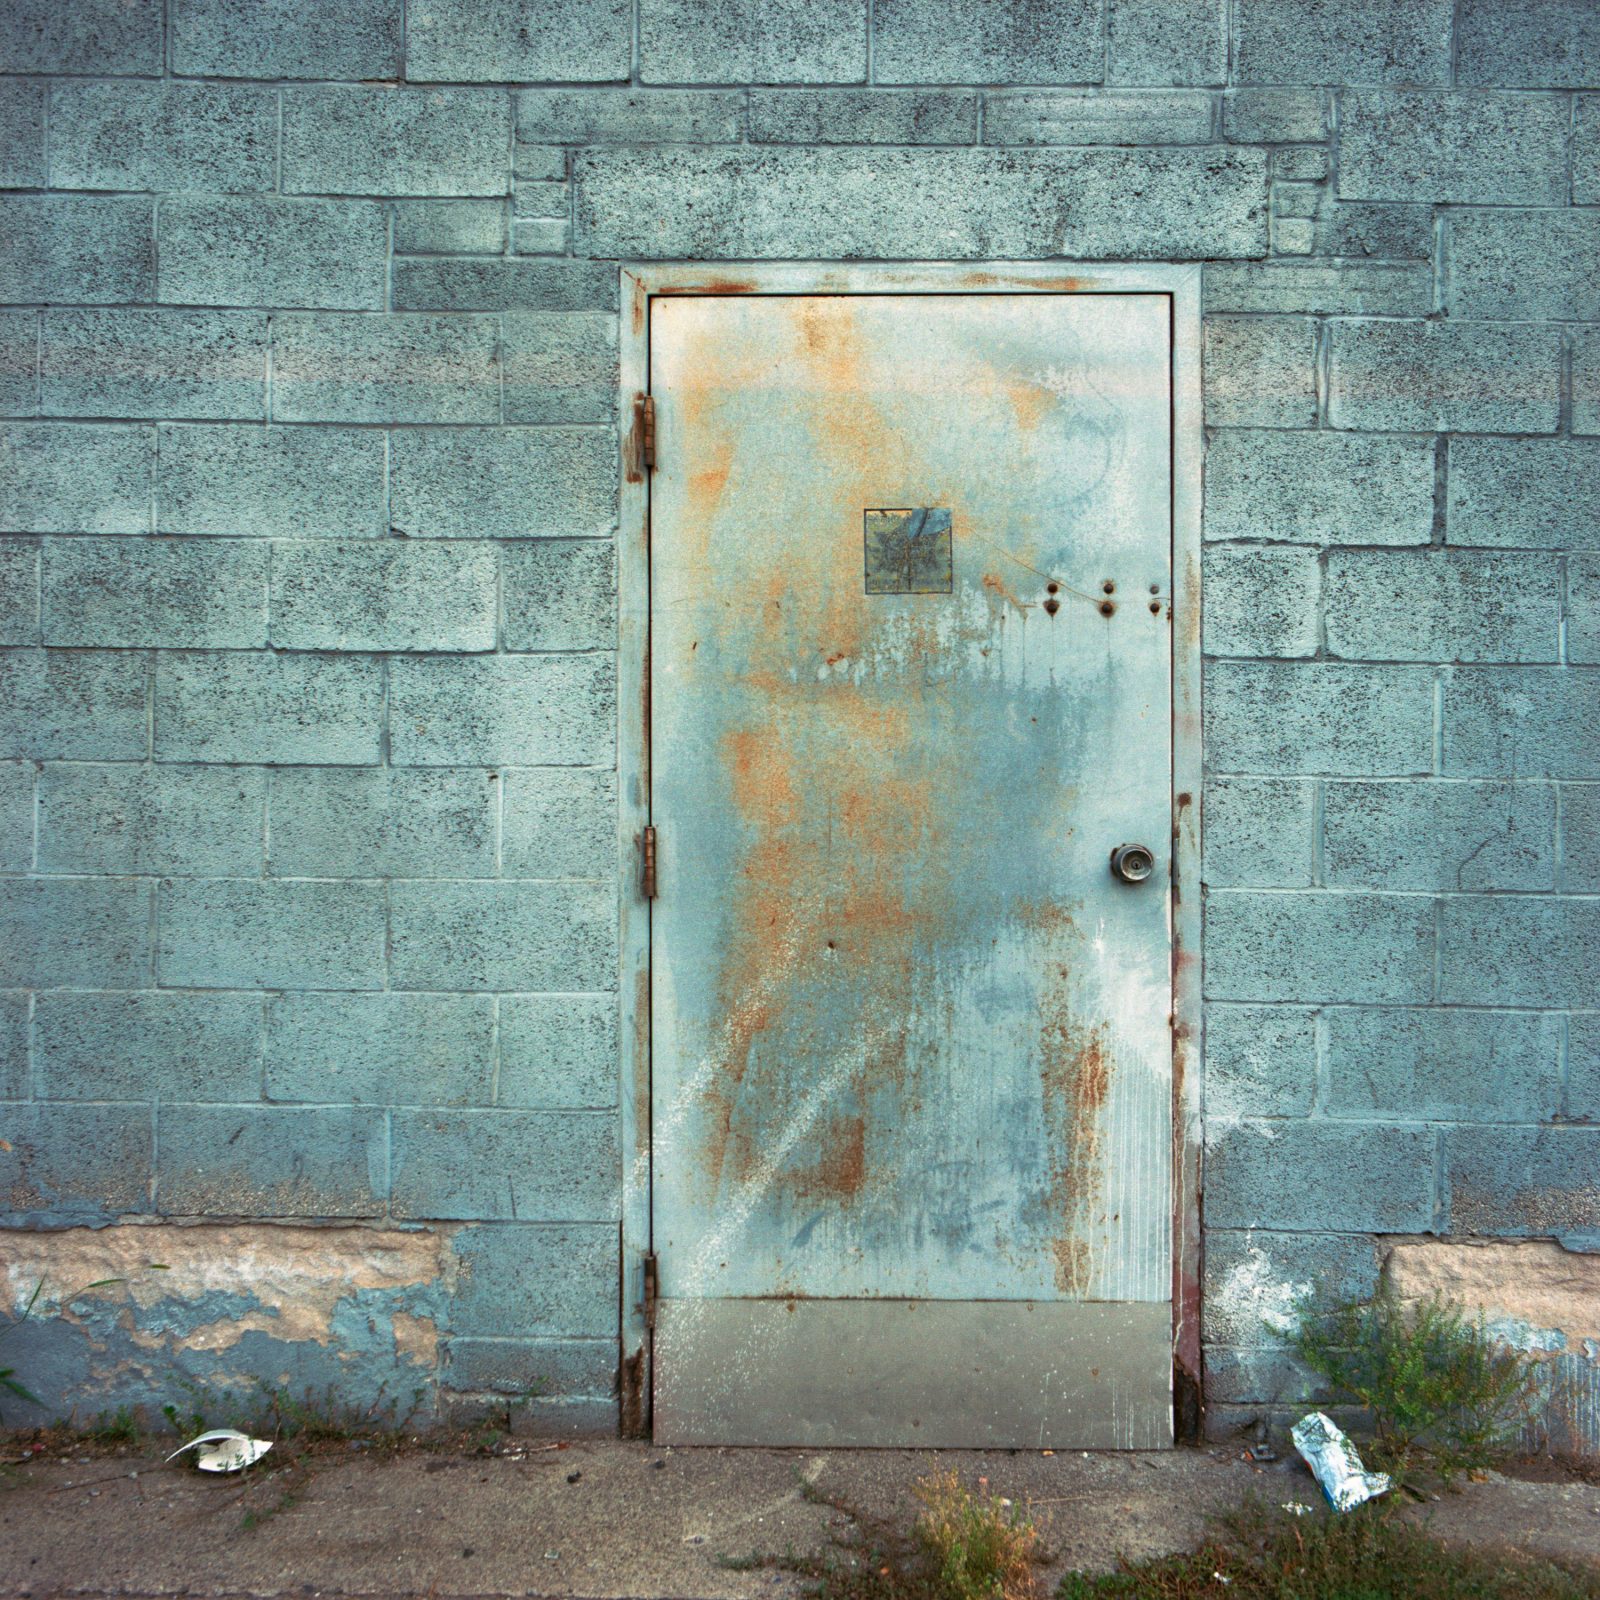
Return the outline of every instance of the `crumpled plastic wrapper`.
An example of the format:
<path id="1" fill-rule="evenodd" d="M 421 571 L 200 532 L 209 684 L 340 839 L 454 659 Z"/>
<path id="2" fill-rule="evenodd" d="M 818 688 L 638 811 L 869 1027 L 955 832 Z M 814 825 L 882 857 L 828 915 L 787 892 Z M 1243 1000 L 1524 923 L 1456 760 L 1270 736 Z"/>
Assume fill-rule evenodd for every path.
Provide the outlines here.
<path id="1" fill-rule="evenodd" d="M 239 1471 L 251 1465 L 272 1449 L 272 1442 L 252 1438 L 238 1430 L 219 1429 L 203 1433 L 180 1447 L 166 1458 L 167 1463 L 191 1449 L 196 1449 L 196 1465 L 201 1471 L 221 1473 Z"/>
<path id="2" fill-rule="evenodd" d="M 1345 1512 L 1392 1488 L 1389 1474 L 1366 1471 L 1354 1446 L 1345 1434 L 1322 1412 L 1312 1412 L 1291 1429 L 1292 1441 L 1321 1487 L 1335 1512 Z"/>

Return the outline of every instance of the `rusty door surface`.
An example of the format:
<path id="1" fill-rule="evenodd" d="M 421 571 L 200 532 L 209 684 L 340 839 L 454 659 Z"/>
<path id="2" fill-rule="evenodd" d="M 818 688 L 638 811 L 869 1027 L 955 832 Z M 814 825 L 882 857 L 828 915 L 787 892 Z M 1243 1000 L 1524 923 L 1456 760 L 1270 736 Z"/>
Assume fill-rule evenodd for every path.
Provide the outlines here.
<path id="1" fill-rule="evenodd" d="M 653 1399 L 658 1440 L 768 1444 L 1164 1446 L 1171 1436 L 1170 303 L 1166 295 L 971 294 L 659 296 L 650 303 L 649 378 L 656 414 L 656 466 L 650 482 L 650 739 L 659 892 L 652 911 L 651 1232 L 658 1264 Z M 1154 870 L 1137 884 L 1113 876 L 1110 853 L 1128 842 L 1151 847 Z"/>

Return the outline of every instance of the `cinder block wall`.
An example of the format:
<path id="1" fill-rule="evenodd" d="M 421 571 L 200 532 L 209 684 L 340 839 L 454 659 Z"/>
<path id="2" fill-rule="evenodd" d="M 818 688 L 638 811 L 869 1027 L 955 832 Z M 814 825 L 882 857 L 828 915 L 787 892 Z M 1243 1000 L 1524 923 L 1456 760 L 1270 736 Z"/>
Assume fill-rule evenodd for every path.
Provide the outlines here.
<path id="1" fill-rule="evenodd" d="M 43 1275 L 56 1296 L 113 1270 L 128 1283 L 80 1298 L 13 1347 L 55 1404 L 163 1403 L 174 1384 L 307 1383 L 436 1403 L 530 1390 L 568 1424 L 614 1420 L 618 1284 L 614 624 L 616 261 L 628 259 L 1123 259 L 1206 262 L 1206 1382 L 1214 1430 L 1269 1413 L 1300 1391 L 1274 1325 L 1303 1284 L 1370 1285 L 1389 1235 L 1600 1240 L 1600 93 L 1600 12 L 1584 0 L 309 0 L 10 0 L 0 21 L 0 771 L 0 1245 L 13 1304 Z M 1594 1380 L 1576 1329 L 1560 1330 L 1576 1391 Z"/>

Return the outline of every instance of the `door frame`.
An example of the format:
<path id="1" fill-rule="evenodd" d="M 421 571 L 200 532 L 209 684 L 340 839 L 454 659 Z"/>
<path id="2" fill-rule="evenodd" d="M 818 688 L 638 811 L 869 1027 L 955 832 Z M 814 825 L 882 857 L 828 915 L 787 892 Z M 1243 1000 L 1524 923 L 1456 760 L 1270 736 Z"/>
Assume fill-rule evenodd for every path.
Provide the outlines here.
<path id="1" fill-rule="evenodd" d="M 642 894 L 642 846 L 650 814 L 650 498 L 636 400 L 649 392 L 649 307 L 660 296 L 915 294 L 1153 294 L 1171 297 L 1172 637 L 1172 870 L 1171 874 L 1173 1097 L 1172 1119 L 1174 1432 L 1179 1440 L 1197 1436 L 1200 1410 L 1200 1232 L 1199 1193 L 1201 1124 L 1200 845 L 1201 740 L 1200 575 L 1203 452 L 1199 265 L 1020 263 L 849 264 L 818 262 L 628 264 L 620 269 L 620 351 L 618 408 L 621 460 L 617 556 L 618 852 L 620 895 L 619 963 L 621 1156 L 620 1402 L 623 1432 L 645 1434 L 650 1426 L 651 1336 L 645 1313 L 646 1261 L 651 1249 L 650 901 Z"/>

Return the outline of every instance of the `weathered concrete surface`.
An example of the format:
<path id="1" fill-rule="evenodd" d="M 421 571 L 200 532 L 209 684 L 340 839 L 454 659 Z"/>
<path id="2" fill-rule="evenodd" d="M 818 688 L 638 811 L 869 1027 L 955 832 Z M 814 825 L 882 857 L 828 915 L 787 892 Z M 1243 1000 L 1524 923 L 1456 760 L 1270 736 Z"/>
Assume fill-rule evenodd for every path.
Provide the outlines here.
<path id="1" fill-rule="evenodd" d="M 1298 1464 L 1252 1468 L 1230 1451 L 1046 1455 L 966 1452 L 660 1450 L 640 1443 L 529 1444 L 508 1456 L 319 1457 L 305 1471 L 269 1456 L 253 1487 L 159 1466 L 158 1458 L 50 1459 L 15 1469 L 0 1500 L 0 1595 L 253 1595 L 323 1592 L 350 1595 L 556 1595 L 727 1600 L 798 1596 L 805 1584 L 783 1570 L 731 1570 L 743 1557 L 822 1554 L 850 1527 L 842 1507 L 905 1528 L 916 1511 L 911 1485 L 933 1471 L 955 1469 L 966 1483 L 1023 1503 L 1042 1530 L 1051 1564 L 1038 1574 L 1040 1594 L 1050 1594 L 1065 1570 L 1108 1570 L 1120 1556 L 1135 1560 L 1193 1546 L 1209 1518 L 1255 1493 L 1272 1501 L 1311 1500 L 1316 1490 Z M 1600 1558 L 1600 1486 L 1496 1481 L 1418 1511 L 1449 1538 L 1579 1560 Z"/>

